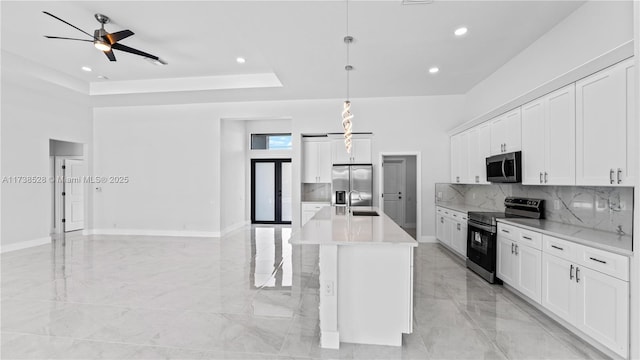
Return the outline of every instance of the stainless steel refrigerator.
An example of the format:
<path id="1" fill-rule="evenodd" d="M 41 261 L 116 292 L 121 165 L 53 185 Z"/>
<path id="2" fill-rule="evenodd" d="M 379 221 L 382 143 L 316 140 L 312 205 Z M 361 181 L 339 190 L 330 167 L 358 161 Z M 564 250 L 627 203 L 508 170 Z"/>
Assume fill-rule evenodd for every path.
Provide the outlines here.
<path id="1" fill-rule="evenodd" d="M 351 206 L 372 206 L 372 182 L 373 176 L 371 164 L 352 164 L 350 165 L 333 165 L 332 172 L 332 205 L 339 206 L 346 206 L 349 201 L 348 197 L 351 196 Z"/>

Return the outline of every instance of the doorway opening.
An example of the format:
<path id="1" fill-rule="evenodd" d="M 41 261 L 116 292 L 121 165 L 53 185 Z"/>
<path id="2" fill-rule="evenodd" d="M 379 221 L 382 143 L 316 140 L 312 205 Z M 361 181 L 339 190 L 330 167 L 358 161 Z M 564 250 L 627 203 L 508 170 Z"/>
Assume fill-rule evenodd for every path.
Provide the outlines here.
<path id="1" fill-rule="evenodd" d="M 86 168 L 84 158 L 84 144 L 50 139 L 49 144 L 51 191 L 51 234 L 61 234 L 73 231 L 83 230 L 85 226 L 85 182 Z"/>
<path id="2" fill-rule="evenodd" d="M 251 220 L 252 224 L 291 224 L 292 218 L 292 176 L 291 159 L 251 159 Z"/>
<path id="3" fill-rule="evenodd" d="M 393 154 L 381 154 L 381 170 L 380 192 L 381 196 L 380 203 L 383 212 L 415 239 L 419 240 L 420 232 L 420 212 L 421 206 L 420 185 L 419 154 L 415 153 L 397 154 Z"/>

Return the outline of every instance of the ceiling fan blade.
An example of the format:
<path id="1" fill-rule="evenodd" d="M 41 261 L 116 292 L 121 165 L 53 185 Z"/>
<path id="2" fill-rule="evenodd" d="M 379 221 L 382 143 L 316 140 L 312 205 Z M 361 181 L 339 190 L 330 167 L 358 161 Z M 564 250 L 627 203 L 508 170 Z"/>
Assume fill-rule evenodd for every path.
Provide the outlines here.
<path id="1" fill-rule="evenodd" d="M 48 15 L 70 26 L 78 30 L 94 39 L 96 38 L 92 35 L 81 29 L 62 19 L 46 11 L 43 11 L 43 13 Z"/>
<path id="2" fill-rule="evenodd" d="M 103 51 L 104 53 L 110 61 L 116 61 L 116 58 L 112 50 L 108 50 L 110 51 Z"/>
<path id="3" fill-rule="evenodd" d="M 93 40 L 82 39 L 72 38 L 65 37 L 49 36 L 45 36 L 46 38 L 53 39 L 59 39 L 74 40 L 78 41 L 93 42 Z"/>
<path id="4" fill-rule="evenodd" d="M 159 60 L 159 57 L 150 54 L 130 47 L 117 43 L 113 44 L 112 45 L 112 49 L 114 49 L 134 54 L 145 57 L 150 58 L 154 60 Z"/>
<path id="5" fill-rule="evenodd" d="M 135 34 L 132 31 L 128 30 L 123 30 L 113 33 L 112 33 L 105 35 L 105 36 L 111 45 L 115 44 L 117 42 Z"/>

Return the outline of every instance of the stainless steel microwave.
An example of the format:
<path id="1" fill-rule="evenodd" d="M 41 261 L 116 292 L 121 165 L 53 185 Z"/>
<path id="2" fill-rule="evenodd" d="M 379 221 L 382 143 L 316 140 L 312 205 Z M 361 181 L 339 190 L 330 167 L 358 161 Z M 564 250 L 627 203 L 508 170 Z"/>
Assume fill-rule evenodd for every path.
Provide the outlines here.
<path id="1" fill-rule="evenodd" d="M 491 156 L 486 158 L 486 167 L 487 181 L 494 183 L 521 183 L 521 151 L 513 152 Z"/>

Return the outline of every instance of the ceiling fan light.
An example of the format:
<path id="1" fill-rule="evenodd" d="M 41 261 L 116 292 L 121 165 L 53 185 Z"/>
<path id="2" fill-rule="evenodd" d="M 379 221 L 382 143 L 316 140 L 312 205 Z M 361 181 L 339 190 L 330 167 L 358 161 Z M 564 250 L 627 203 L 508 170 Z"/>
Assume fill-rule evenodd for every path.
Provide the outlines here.
<path id="1" fill-rule="evenodd" d="M 112 50 L 111 49 L 111 45 L 103 41 L 99 40 L 95 40 L 94 42 L 94 46 L 99 50 L 104 52 Z"/>

